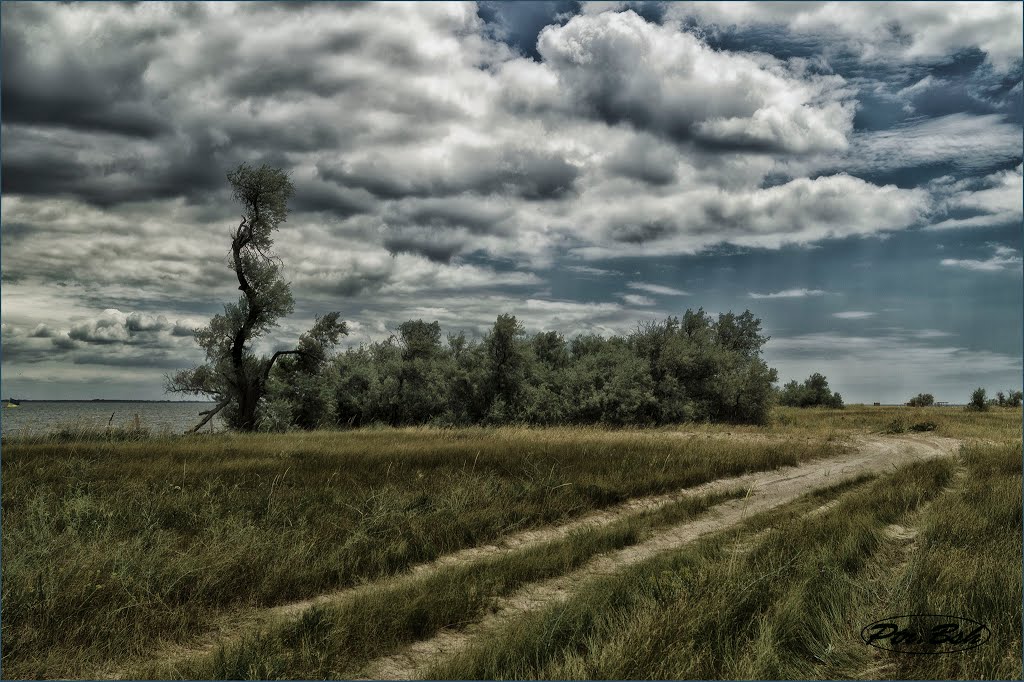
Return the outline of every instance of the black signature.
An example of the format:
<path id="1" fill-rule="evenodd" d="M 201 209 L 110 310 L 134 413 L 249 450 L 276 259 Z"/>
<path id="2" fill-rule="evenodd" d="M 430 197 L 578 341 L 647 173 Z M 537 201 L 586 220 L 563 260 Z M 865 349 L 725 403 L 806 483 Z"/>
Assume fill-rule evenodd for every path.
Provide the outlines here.
<path id="1" fill-rule="evenodd" d="M 911 614 L 891 617 L 874 622 L 862 629 L 861 637 L 866 644 L 890 651 L 912 654 L 941 654 L 962 651 L 982 645 L 991 638 L 991 632 L 986 625 L 963 617 L 933 614 Z"/>

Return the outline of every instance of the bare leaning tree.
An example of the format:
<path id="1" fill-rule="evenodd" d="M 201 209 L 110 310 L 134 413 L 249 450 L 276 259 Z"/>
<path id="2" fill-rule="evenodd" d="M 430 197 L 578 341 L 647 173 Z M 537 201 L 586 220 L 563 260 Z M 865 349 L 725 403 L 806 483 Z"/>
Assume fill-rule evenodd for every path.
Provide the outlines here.
<path id="1" fill-rule="evenodd" d="M 277 325 L 279 318 L 293 312 L 293 300 L 289 284 L 281 276 L 281 260 L 271 252 L 273 233 L 286 218 L 294 187 L 284 171 L 263 165 L 258 168 L 243 164 L 227 174 L 235 198 L 243 207 L 242 221 L 232 232 L 229 265 L 236 275 L 241 295 L 237 303 L 224 304 L 224 313 L 213 317 L 208 326 L 196 330 L 195 338 L 206 354 L 205 364 L 167 376 L 166 389 L 170 392 L 210 396 L 217 402 L 215 407 L 199 414 L 205 417 L 191 431 L 197 431 L 222 410 L 229 426 L 249 432 L 257 428 L 258 410 L 276 360 L 285 355 L 302 355 L 307 364 L 321 364 L 347 330 L 337 311 L 317 317 L 314 326 L 300 337 L 296 349 L 275 351 L 271 356 L 255 355 L 251 343 Z"/>

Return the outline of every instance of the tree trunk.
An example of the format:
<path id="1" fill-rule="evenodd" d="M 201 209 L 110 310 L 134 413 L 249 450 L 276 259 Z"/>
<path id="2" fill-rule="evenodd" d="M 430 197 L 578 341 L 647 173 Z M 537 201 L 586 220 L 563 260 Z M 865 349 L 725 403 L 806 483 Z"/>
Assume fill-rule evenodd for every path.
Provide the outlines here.
<path id="1" fill-rule="evenodd" d="M 238 429 L 245 431 L 253 431 L 256 427 L 256 411 L 262 387 L 247 377 L 243 361 L 244 346 L 249 341 L 252 329 L 261 311 L 256 294 L 249 282 L 244 271 L 241 255 L 241 251 L 251 240 L 252 226 L 244 217 L 232 241 L 232 254 L 239 288 L 246 298 L 248 306 L 247 316 L 241 327 L 237 331 L 231 347 L 231 357 L 236 381 L 238 385 L 239 417 Z"/>
<path id="2" fill-rule="evenodd" d="M 262 391 L 260 386 L 256 386 L 248 383 L 239 393 L 239 418 L 238 429 L 244 431 L 255 431 L 257 426 L 257 410 Z"/>

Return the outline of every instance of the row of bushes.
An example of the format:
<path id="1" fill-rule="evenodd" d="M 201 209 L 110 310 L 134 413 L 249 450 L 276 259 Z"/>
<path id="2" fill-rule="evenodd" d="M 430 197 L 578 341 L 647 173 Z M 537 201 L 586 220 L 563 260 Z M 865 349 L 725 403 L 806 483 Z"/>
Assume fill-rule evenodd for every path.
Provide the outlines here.
<path id="1" fill-rule="evenodd" d="M 987 398 L 987 394 L 984 388 L 978 387 L 972 394 L 971 399 L 967 407 L 973 410 L 983 411 L 993 406 L 1019 408 L 1022 404 L 1022 398 L 1024 398 L 1024 392 L 1017 390 L 1011 390 L 1006 393 L 1001 391 L 997 392 L 996 397 L 991 399 Z"/>
<path id="2" fill-rule="evenodd" d="M 662 321 L 642 324 L 626 336 L 581 335 L 569 340 L 556 332 L 541 332 L 528 337 L 514 315 L 501 315 L 482 340 L 467 338 L 465 334 L 449 334 L 444 342 L 439 322 L 410 321 L 399 325 L 398 333 L 387 340 L 347 350 L 311 372 L 299 358 L 283 358 L 274 369 L 260 413 L 260 427 L 270 430 L 332 426 L 439 424 L 565 424 L 654 425 L 699 420 L 764 424 L 772 404 L 777 373 L 760 358 L 767 337 L 761 334 L 761 322 L 748 311 L 738 315 L 726 313 L 714 319 L 701 309 Z"/>
<path id="3" fill-rule="evenodd" d="M 839 393 L 830 391 L 826 377 L 819 373 L 814 373 L 801 385 L 795 380 L 785 384 L 779 392 L 779 403 L 786 406 L 799 407 L 825 407 L 839 409 L 844 407 L 843 399 Z"/>
<path id="4" fill-rule="evenodd" d="M 1021 407 L 1024 393 L 1018 390 L 1010 390 L 1006 392 L 999 391 L 994 398 L 988 398 L 985 388 L 978 387 L 972 394 L 968 408 L 976 410 L 984 410 L 992 406 L 1017 408 Z M 934 395 L 927 393 L 922 393 L 908 400 L 907 405 L 913 407 L 927 407 L 935 404 Z"/>

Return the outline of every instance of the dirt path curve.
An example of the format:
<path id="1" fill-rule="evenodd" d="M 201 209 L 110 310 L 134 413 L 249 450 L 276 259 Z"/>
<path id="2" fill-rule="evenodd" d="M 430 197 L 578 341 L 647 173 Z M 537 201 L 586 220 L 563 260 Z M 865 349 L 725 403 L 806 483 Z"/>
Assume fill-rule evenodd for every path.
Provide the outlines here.
<path id="1" fill-rule="evenodd" d="M 779 505 L 813 489 L 827 486 L 866 472 L 877 472 L 909 461 L 952 454 L 960 443 L 956 440 L 926 435 L 889 437 L 854 436 L 855 451 L 840 456 L 810 461 L 799 465 L 717 480 L 666 494 L 633 499 L 614 507 L 590 513 L 563 525 L 522 532 L 505 537 L 498 543 L 471 547 L 416 566 L 402 574 L 327 593 L 308 599 L 259 610 L 238 610 L 225 614 L 216 628 L 195 642 L 184 645 L 169 644 L 146 659 L 170 664 L 215 651 L 218 647 L 266 625 L 296 618 L 311 607 L 338 603 L 364 592 L 376 591 L 383 585 L 420 578 L 449 566 L 469 563 L 564 537 L 581 528 L 604 526 L 631 515 L 659 508 L 683 498 L 747 486 L 753 491 L 746 499 L 717 505 L 697 522 L 668 529 L 648 542 L 598 559 L 576 573 L 558 579 L 571 585 L 592 574 L 614 570 L 657 552 L 683 544 L 707 532 L 726 527 L 746 516 Z M 438 653 L 431 643 L 451 637 L 465 638 L 480 628 L 474 626 L 464 632 L 444 632 L 434 639 L 418 643 L 405 658 L 370 668 L 372 677 L 395 678 L 412 675 L 415 669 Z M 549 598 L 545 587 L 556 580 L 526 588 L 522 594 L 541 589 L 539 600 L 517 594 L 501 603 L 540 604 Z M 131 674 L 120 667 L 97 671 L 96 679 L 122 679 Z M 513 608 L 510 614 L 526 610 Z M 555 584 L 552 588 L 556 594 L 560 588 Z"/>
<path id="2" fill-rule="evenodd" d="M 697 519 L 663 530 L 645 542 L 600 556 L 576 571 L 547 581 L 530 585 L 510 597 L 499 600 L 497 609 L 480 621 L 460 630 L 445 630 L 430 639 L 414 643 L 398 654 L 374 660 L 364 668 L 360 677 L 370 679 L 417 679 L 426 666 L 465 647 L 471 639 L 494 631 L 524 613 L 567 598 L 580 583 L 596 576 L 614 573 L 665 551 L 678 548 L 707 534 L 726 529 L 755 514 L 775 508 L 813 490 L 829 486 L 865 473 L 882 473 L 913 461 L 955 454 L 960 441 L 932 436 L 911 436 L 896 438 L 865 436 L 858 438 L 858 451 L 841 457 L 809 462 L 795 467 L 714 481 L 688 490 L 688 494 L 699 494 L 737 485 L 750 485 L 751 491 L 747 497 L 728 501 L 716 506 Z"/>

